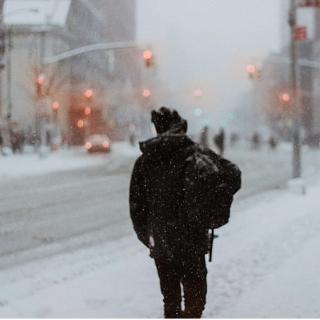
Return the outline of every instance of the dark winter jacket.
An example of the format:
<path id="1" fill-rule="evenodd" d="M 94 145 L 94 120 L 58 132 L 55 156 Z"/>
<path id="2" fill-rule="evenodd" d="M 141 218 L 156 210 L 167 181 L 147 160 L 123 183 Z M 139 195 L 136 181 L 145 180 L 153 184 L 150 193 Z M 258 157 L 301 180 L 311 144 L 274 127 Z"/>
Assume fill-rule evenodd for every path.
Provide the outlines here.
<path id="1" fill-rule="evenodd" d="M 175 134 L 164 134 L 139 144 L 143 154 L 138 158 L 134 166 L 130 186 L 130 212 L 133 225 L 139 239 L 148 247 L 152 247 L 153 254 L 172 258 L 191 251 L 203 252 L 207 251 L 207 242 L 206 231 L 210 226 L 203 222 L 203 210 L 198 210 L 197 199 L 199 201 L 198 184 L 206 180 L 206 174 L 201 175 L 201 170 L 205 173 L 205 167 L 202 160 L 208 157 L 215 162 L 219 177 L 215 184 L 224 190 L 225 194 L 233 195 L 240 187 L 239 183 L 230 188 L 230 184 L 225 183 L 235 175 L 240 175 L 240 170 L 230 162 L 222 158 L 209 149 L 202 148 L 185 135 Z M 195 158 L 199 170 L 189 169 Z M 201 155 L 199 159 L 196 155 Z M 195 174 L 199 178 L 194 178 Z"/>

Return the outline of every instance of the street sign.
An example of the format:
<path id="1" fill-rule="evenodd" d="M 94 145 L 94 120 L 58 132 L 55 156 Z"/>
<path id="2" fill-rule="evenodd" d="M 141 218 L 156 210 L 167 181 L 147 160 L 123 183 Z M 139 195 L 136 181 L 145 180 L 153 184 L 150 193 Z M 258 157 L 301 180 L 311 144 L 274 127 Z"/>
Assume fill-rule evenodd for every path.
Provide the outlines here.
<path id="1" fill-rule="evenodd" d="M 299 41 L 303 41 L 307 39 L 307 28 L 304 26 L 297 26 L 295 29 L 295 40 Z"/>
<path id="2" fill-rule="evenodd" d="M 299 0 L 298 5 L 300 7 L 305 7 L 320 8 L 320 0 Z"/>

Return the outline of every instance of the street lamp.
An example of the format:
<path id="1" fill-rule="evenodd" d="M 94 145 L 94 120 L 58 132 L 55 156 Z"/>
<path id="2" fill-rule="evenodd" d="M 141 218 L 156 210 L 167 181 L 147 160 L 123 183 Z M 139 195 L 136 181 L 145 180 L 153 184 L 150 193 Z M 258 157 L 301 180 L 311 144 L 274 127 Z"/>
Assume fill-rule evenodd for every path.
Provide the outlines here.
<path id="1" fill-rule="evenodd" d="M 77 122 L 77 127 L 80 129 L 84 128 L 85 123 L 83 119 L 79 119 Z"/>

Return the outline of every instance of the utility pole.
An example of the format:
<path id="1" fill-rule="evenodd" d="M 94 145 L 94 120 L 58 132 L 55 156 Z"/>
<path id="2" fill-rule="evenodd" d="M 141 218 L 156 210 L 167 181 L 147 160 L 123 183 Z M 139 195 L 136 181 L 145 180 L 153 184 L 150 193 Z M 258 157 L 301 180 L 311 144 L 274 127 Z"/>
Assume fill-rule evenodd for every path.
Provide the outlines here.
<path id="1" fill-rule="evenodd" d="M 7 120 L 9 124 L 11 123 L 12 113 L 12 81 L 11 54 L 13 44 L 12 43 L 12 31 L 10 27 L 7 32 L 8 41 L 7 42 L 7 73 L 6 71 L 7 77 Z"/>
<path id="2" fill-rule="evenodd" d="M 46 96 L 45 81 L 42 85 L 42 89 L 43 91 L 38 100 L 37 111 L 39 118 L 40 139 L 39 156 L 40 158 L 45 157 L 47 152 L 45 149 L 47 145 L 47 123 L 48 101 L 48 97 Z M 46 33 L 45 29 L 40 33 L 39 54 L 39 63 L 41 72 L 44 72 L 43 63 L 46 51 Z M 44 81 L 46 78 L 44 75 Z"/>
<path id="3" fill-rule="evenodd" d="M 1 72 L 4 67 L 5 63 L 4 64 L 5 45 L 5 35 L 3 23 L 3 10 L 4 0 L 0 0 L 0 121 L 2 120 L 3 114 L 2 87 L 2 72 Z"/>
<path id="4" fill-rule="evenodd" d="M 298 51 L 297 48 L 296 33 L 295 35 L 297 24 L 297 7 L 296 0 L 291 0 L 289 14 L 289 20 L 288 20 L 291 32 L 290 54 L 291 64 L 290 76 L 291 78 L 292 100 L 292 109 L 293 131 L 293 173 L 292 171 L 293 178 L 297 178 L 301 177 L 301 150 L 300 127 L 300 115 L 299 100 L 297 81 L 297 55 Z"/>

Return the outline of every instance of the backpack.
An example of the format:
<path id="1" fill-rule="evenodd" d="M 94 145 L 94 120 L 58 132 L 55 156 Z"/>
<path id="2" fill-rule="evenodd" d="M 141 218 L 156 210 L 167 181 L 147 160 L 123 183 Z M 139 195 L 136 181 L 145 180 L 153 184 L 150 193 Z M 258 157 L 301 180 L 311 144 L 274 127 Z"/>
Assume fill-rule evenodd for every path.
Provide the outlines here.
<path id="1" fill-rule="evenodd" d="M 184 190 L 184 202 L 187 214 L 186 218 L 188 224 L 195 228 L 205 229 L 212 228 L 219 228 L 228 223 L 230 216 L 230 211 L 234 194 L 240 189 L 241 183 L 241 172 L 238 167 L 229 161 L 219 156 L 211 150 L 197 145 L 194 153 L 186 159 Z"/>

